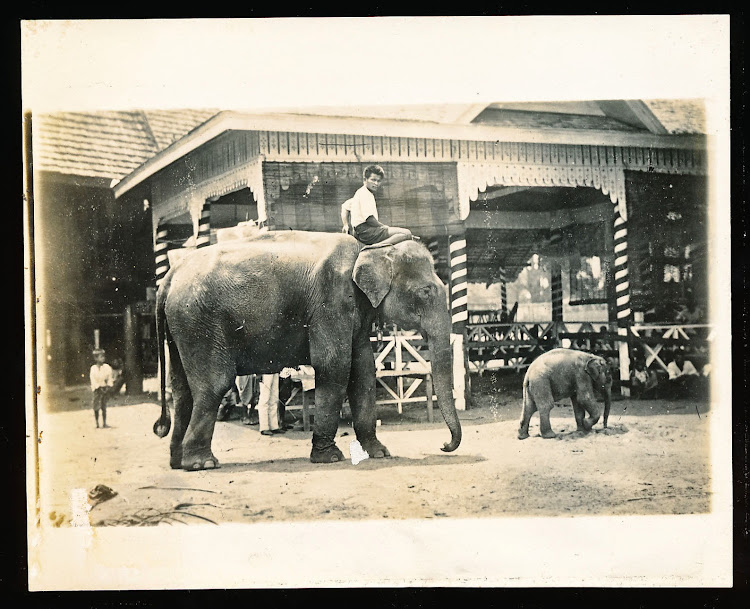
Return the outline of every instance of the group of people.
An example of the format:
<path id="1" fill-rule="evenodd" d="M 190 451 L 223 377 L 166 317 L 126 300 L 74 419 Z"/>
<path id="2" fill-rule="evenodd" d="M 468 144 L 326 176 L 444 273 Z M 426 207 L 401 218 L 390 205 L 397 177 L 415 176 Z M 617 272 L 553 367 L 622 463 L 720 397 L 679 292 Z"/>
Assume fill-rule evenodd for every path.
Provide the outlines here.
<path id="1" fill-rule="evenodd" d="M 710 363 L 705 364 L 700 373 L 692 362 L 688 360 L 679 349 L 667 355 L 667 371 L 657 370 L 654 364 L 647 367 L 643 358 L 638 355 L 634 360 L 633 368 L 631 372 L 631 394 L 638 399 L 655 399 L 659 398 L 676 399 L 696 398 L 705 395 L 708 389 L 711 370 Z"/>
<path id="2" fill-rule="evenodd" d="M 258 425 L 261 435 L 268 436 L 284 433 L 294 427 L 286 422 L 286 403 L 289 397 L 288 385 L 294 380 L 302 378 L 303 390 L 308 390 L 314 386 L 314 381 L 307 380 L 314 374 L 310 366 L 302 366 L 297 369 L 285 368 L 279 373 L 271 374 L 238 376 L 235 383 L 222 399 L 217 416 L 217 420 L 228 420 L 232 408 L 240 407 L 243 413 L 242 422 L 247 425 Z M 280 384 L 286 384 L 285 391 L 280 391 Z"/>

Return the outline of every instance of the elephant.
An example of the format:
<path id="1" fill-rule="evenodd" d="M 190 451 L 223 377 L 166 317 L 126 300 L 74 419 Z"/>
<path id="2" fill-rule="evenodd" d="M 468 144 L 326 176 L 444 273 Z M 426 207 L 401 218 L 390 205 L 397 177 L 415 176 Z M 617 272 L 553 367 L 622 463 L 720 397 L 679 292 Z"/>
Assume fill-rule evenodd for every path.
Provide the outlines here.
<path id="1" fill-rule="evenodd" d="M 553 438 L 557 437 L 550 425 L 550 413 L 555 401 L 570 397 L 578 431 L 590 431 L 600 418 L 601 413 L 595 394 L 603 395 L 604 402 L 603 425 L 606 429 L 610 410 L 612 378 L 610 368 L 604 358 L 585 352 L 563 348 L 556 348 L 541 355 L 527 368 L 523 383 L 523 407 L 518 436 L 521 440 L 529 437 L 528 429 L 531 417 L 535 411 L 539 411 L 541 437 L 546 438 Z M 587 412 L 589 417 L 585 418 Z"/>
<path id="2" fill-rule="evenodd" d="M 231 241 L 197 249 L 167 272 L 156 294 L 156 336 L 161 350 L 166 340 L 170 358 L 175 423 L 170 444 L 170 465 L 173 469 L 200 470 L 220 467 L 211 447 L 218 405 L 237 375 L 275 373 L 284 368 L 311 364 L 316 374 L 316 403 L 310 460 L 314 463 L 330 463 L 345 459 L 335 442 L 343 399 L 348 395 L 356 439 L 372 459 L 392 456 L 376 435 L 377 412 L 375 402 L 376 368 L 369 334 L 376 319 L 396 323 L 400 328 L 420 330 L 429 346 L 436 401 L 452 437 L 440 450 L 454 452 L 461 442 L 461 428 L 452 395 L 451 324 L 445 287 L 435 273 L 433 259 L 425 246 L 413 239 L 393 245 L 364 247 L 350 235 L 289 230 L 264 232 L 240 241 Z M 159 437 L 166 437 L 171 426 L 170 411 L 162 396 L 162 412 L 153 429 Z M 160 350 L 160 366 L 164 396 L 164 355 Z"/>

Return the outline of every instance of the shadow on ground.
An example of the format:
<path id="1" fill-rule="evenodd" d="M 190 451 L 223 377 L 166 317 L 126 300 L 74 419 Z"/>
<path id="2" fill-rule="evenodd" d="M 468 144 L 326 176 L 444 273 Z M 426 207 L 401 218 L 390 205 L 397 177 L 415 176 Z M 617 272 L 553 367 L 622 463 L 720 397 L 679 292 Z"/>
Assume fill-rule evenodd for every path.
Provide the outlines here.
<path id="1" fill-rule="evenodd" d="M 243 472 L 250 471 L 268 473 L 319 471 L 324 467 L 326 471 L 341 468 L 351 469 L 352 465 L 350 460 L 329 464 L 313 464 L 306 455 L 305 457 L 253 462 L 223 462 L 220 469 L 229 472 Z M 355 467 L 368 471 L 397 467 L 465 465 L 469 465 L 486 461 L 485 457 L 468 455 L 427 455 L 421 458 L 392 457 L 381 459 L 367 459 L 358 463 Z"/>

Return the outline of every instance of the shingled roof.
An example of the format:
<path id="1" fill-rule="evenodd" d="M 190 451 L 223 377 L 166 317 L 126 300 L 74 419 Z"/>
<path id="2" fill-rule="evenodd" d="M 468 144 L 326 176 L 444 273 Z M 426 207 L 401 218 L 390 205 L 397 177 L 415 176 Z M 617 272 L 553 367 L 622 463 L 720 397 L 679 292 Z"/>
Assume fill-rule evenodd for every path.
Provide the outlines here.
<path id="1" fill-rule="evenodd" d="M 34 115 L 32 119 L 34 138 L 34 169 L 72 175 L 121 179 L 164 148 L 216 114 L 213 110 L 151 110 L 139 111 L 68 112 Z"/>
<path id="2" fill-rule="evenodd" d="M 35 169 L 73 175 L 113 179 L 122 179 L 168 146 L 217 114 L 218 110 L 194 110 L 171 110 L 71 112 L 37 115 L 33 116 Z M 609 115 L 595 102 L 560 102 L 553 103 L 423 106 L 364 108 L 315 109 L 321 114 L 333 115 L 394 117 L 403 120 L 449 123 L 468 119 L 470 123 L 531 129 L 568 129 L 631 132 L 646 131 L 645 127 L 637 122 L 629 124 Z M 705 134 L 705 116 L 701 100 L 644 100 L 643 104 L 653 116 L 652 126 L 671 134 Z"/>

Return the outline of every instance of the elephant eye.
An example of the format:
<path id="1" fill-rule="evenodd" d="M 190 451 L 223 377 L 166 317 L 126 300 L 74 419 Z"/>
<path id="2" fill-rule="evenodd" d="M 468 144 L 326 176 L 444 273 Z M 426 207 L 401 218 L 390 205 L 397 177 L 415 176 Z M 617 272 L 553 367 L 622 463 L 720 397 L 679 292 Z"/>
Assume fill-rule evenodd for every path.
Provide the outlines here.
<path id="1" fill-rule="evenodd" d="M 425 287 L 418 288 L 415 292 L 418 299 L 423 302 L 428 302 L 432 300 L 434 294 L 434 290 L 433 286 L 423 286 Z"/>

